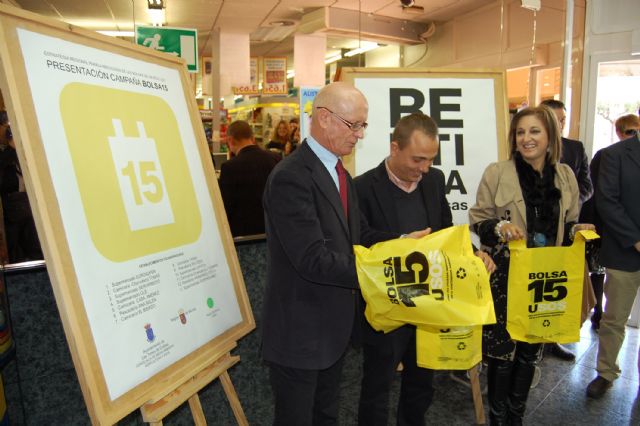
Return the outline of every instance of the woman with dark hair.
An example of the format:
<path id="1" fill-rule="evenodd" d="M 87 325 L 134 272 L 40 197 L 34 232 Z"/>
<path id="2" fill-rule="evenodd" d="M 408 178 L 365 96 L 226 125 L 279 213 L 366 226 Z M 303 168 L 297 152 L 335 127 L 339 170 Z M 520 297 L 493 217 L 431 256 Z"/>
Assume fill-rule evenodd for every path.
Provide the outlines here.
<path id="1" fill-rule="evenodd" d="M 490 408 L 490 421 L 492 425 L 520 425 L 526 409 L 526 403 L 541 345 L 513 341 L 506 328 L 507 312 L 507 288 L 509 268 L 508 241 L 525 239 L 528 247 L 558 246 L 571 241 L 578 230 L 595 228 L 589 224 L 577 224 L 579 205 L 579 192 L 575 176 L 568 166 L 559 162 L 561 151 L 561 138 L 556 118 L 552 110 L 544 105 L 534 108 L 525 108 L 514 116 L 509 131 L 510 159 L 489 165 L 484 173 L 477 192 L 477 201 L 469 213 L 470 223 L 496 264 L 496 272 L 490 276 L 497 323 L 483 328 L 483 350 L 488 358 L 488 396 Z"/>

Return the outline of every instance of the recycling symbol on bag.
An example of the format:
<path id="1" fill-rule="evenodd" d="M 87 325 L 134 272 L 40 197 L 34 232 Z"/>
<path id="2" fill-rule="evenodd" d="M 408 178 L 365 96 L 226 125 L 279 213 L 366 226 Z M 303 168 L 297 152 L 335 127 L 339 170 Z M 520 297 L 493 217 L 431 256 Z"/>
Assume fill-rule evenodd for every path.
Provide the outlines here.
<path id="1" fill-rule="evenodd" d="M 465 349 L 466 349 L 466 344 L 463 342 L 459 342 L 457 346 L 457 349 L 461 351 Z"/>
<path id="2" fill-rule="evenodd" d="M 456 277 L 460 279 L 464 279 L 467 275 L 465 269 L 461 267 L 457 270 L 456 275 Z"/>
<path id="3" fill-rule="evenodd" d="M 550 325 L 550 321 L 547 319 L 546 318 L 543 322 L 543 327 L 549 327 Z"/>

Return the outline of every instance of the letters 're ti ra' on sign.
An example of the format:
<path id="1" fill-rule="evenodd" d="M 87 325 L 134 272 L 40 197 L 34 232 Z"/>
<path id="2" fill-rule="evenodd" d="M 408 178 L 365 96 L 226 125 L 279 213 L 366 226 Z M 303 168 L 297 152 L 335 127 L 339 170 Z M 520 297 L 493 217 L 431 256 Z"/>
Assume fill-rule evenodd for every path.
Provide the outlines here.
<path id="1" fill-rule="evenodd" d="M 174 223 L 174 217 L 166 190 L 165 180 L 160 163 L 155 141 L 147 136 L 144 123 L 136 121 L 138 136 L 125 136 L 121 120 L 113 118 L 112 121 L 115 135 L 108 138 L 125 209 L 131 231 L 135 231 Z"/>

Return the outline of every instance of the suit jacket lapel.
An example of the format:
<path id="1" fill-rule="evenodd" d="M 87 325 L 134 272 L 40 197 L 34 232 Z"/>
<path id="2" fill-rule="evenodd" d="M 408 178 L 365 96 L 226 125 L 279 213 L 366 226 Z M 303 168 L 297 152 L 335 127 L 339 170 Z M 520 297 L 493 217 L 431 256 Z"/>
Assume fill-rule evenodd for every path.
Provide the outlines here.
<path id="1" fill-rule="evenodd" d="M 328 201 L 338 216 L 345 231 L 349 236 L 349 227 L 345 217 L 339 192 L 332 178 L 324 165 L 311 149 L 305 141 L 300 147 L 301 153 L 305 156 L 305 161 L 311 170 L 311 178 Z M 354 202 L 350 194 L 354 191 L 352 185 L 348 185 L 348 198 L 350 203 Z"/>
<path id="2" fill-rule="evenodd" d="M 392 188 L 387 184 L 389 180 L 384 160 L 376 169 L 374 177 L 375 183 L 371 188 L 378 203 L 380 210 L 384 217 L 389 229 L 398 229 L 399 227 L 397 212 L 392 202 L 393 198 Z"/>

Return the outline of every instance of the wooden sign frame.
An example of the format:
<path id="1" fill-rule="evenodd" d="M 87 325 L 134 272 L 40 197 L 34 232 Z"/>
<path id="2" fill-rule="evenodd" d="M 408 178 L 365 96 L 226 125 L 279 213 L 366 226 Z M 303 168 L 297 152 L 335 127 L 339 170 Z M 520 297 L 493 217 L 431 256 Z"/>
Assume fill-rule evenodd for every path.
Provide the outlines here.
<path id="1" fill-rule="evenodd" d="M 506 71 L 498 69 L 469 69 L 447 68 L 368 68 L 346 67 L 341 70 L 339 80 L 354 84 L 354 80 L 358 78 L 415 78 L 419 77 L 432 78 L 448 78 L 471 79 L 486 78 L 494 80 L 494 98 L 497 122 L 496 122 L 498 141 L 498 160 L 508 159 L 509 150 L 507 137 L 509 121 L 508 101 L 506 91 Z M 345 162 L 345 165 L 349 164 L 351 173 L 354 171 L 354 156 L 352 153 Z"/>
<path id="2" fill-rule="evenodd" d="M 190 81 L 183 61 L 152 50 L 8 6 L 0 5 L 0 86 L 7 106 L 27 189 L 58 307 L 73 360 L 91 420 L 95 424 L 112 424 L 138 408 L 158 402 L 176 390 L 184 387 L 220 360 L 226 360 L 237 341 L 256 327 L 225 213 L 195 99 L 190 94 Z M 208 192 L 217 221 L 216 227 L 224 249 L 242 321 L 113 400 L 111 401 L 90 326 L 86 307 L 83 301 L 52 178 L 46 155 L 37 115 L 18 38 L 18 28 L 28 31 L 172 69 L 177 70 L 190 121 L 196 139 L 199 159 L 204 173 Z M 224 368 L 212 377 L 209 372 L 208 381 L 220 376 L 227 385 L 228 377 Z M 201 380 L 193 392 L 197 392 L 203 385 Z M 222 363 L 230 366 L 238 359 Z"/>

